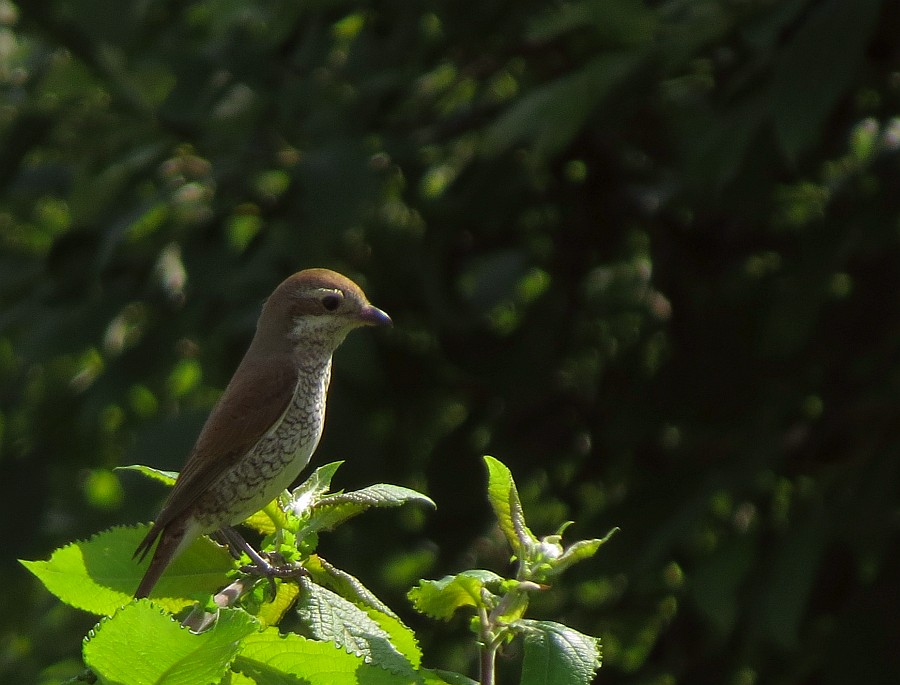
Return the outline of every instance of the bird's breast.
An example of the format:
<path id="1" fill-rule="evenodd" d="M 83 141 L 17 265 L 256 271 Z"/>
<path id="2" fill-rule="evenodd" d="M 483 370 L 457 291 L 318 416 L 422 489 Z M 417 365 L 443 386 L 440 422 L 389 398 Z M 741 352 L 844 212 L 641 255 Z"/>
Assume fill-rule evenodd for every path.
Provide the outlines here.
<path id="1" fill-rule="evenodd" d="M 322 366 L 301 368 L 293 394 L 281 418 L 261 437 L 250 451 L 222 476 L 218 484 L 209 492 L 217 502 L 205 509 L 217 513 L 204 522 L 209 530 L 238 523 L 268 504 L 293 482 L 308 463 L 321 437 L 324 424 L 327 392 L 330 380 L 331 359 Z M 222 516 L 222 511 L 227 511 L 227 516 Z"/>

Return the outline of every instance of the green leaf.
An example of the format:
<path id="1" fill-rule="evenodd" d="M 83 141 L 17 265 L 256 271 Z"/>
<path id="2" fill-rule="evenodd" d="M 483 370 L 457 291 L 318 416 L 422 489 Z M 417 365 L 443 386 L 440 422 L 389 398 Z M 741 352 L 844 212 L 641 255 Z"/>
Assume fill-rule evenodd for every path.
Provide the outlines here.
<path id="1" fill-rule="evenodd" d="M 305 512 L 311 505 L 328 492 L 331 486 L 331 481 L 338 468 L 345 462 L 338 461 L 329 463 L 317 468 L 304 482 L 291 492 L 291 505 L 294 511 L 299 515 Z"/>
<path id="2" fill-rule="evenodd" d="M 315 532 L 331 529 L 373 507 L 383 508 L 396 507 L 409 502 L 417 502 L 435 506 L 434 502 L 428 497 L 409 488 L 387 484 L 376 484 L 357 491 L 326 496 L 311 504 L 307 510 L 308 519 L 298 532 L 298 538 L 303 538 Z"/>
<path id="3" fill-rule="evenodd" d="M 533 89 L 522 97 L 497 119 L 485 132 L 482 151 L 489 156 L 498 155 L 521 141 L 530 141 L 538 154 L 550 156 L 562 150 L 580 133 L 588 118 L 617 85 L 628 80 L 643 60 L 641 53 L 607 53 L 590 61 L 581 69 Z"/>
<path id="4" fill-rule="evenodd" d="M 421 665 L 422 655 L 418 640 L 413 631 L 396 616 L 391 613 L 385 613 L 363 608 L 366 613 L 387 635 L 391 645 L 411 664 L 414 669 L 418 669 Z"/>
<path id="5" fill-rule="evenodd" d="M 179 473 L 175 471 L 166 471 L 143 465 L 128 465 L 113 468 L 116 471 L 135 471 L 153 480 L 159 481 L 166 485 L 170 486 L 174 485 Z"/>
<path id="6" fill-rule="evenodd" d="M 576 563 L 584 560 L 593 557 L 601 546 L 607 542 L 612 536 L 620 530 L 617 526 L 608 532 L 602 539 L 597 539 L 581 540 L 574 543 L 565 549 L 565 552 L 557 559 L 549 563 L 551 567 L 547 577 L 558 575 Z"/>
<path id="7" fill-rule="evenodd" d="M 690 116 L 683 117 L 680 123 L 682 127 L 678 139 L 683 146 L 681 151 L 685 159 L 685 182 L 698 189 L 720 189 L 728 185 L 740 171 L 746 156 L 761 127 L 770 115 L 771 102 L 768 93 L 763 92 L 715 109 L 699 107 L 692 110 Z"/>
<path id="8" fill-rule="evenodd" d="M 319 467 L 300 485 L 290 493 L 286 491 L 276 500 L 249 517 L 243 523 L 265 535 L 273 534 L 278 528 L 286 528 L 296 530 L 291 521 L 296 521 L 295 517 L 307 514 L 310 507 L 318 501 L 329 490 L 333 476 L 343 462 L 337 461 Z M 316 531 L 307 529 L 303 536 Z"/>
<path id="9" fill-rule="evenodd" d="M 498 519 L 499 526 L 506 537 L 515 555 L 520 558 L 524 557 L 524 552 L 539 543 L 537 539 L 526 525 L 523 511 L 517 489 L 511 473 L 507 467 L 498 460 L 490 456 L 485 456 L 484 460 L 488 470 L 488 499 Z"/>
<path id="10" fill-rule="evenodd" d="M 379 599 L 358 579 L 345 571 L 337 568 L 318 555 L 313 555 L 303 564 L 312 579 L 317 583 L 334 591 L 346 599 L 363 608 L 395 616 L 391 609 Z"/>
<path id="11" fill-rule="evenodd" d="M 502 590 L 502 598 L 492 607 L 490 615 L 493 622 L 497 624 L 508 624 L 517 621 L 523 617 L 528 608 L 530 601 L 530 594 L 527 588 L 531 584 L 535 590 L 541 587 L 527 582 L 523 583 L 516 581 L 507 581 Z"/>
<path id="12" fill-rule="evenodd" d="M 123 608 L 112 617 L 102 620 L 86 638 L 83 649 L 85 663 L 94 671 L 101 683 L 137 685 L 194 685 L 219 682 L 240 646 L 240 640 L 257 631 L 257 622 L 241 610 L 222 610 L 212 628 L 200 634 L 196 634 L 183 627 L 148 600 L 142 599 Z"/>
<path id="13" fill-rule="evenodd" d="M 758 568 L 757 547 L 750 536 L 736 536 L 718 546 L 714 554 L 709 555 L 693 569 L 689 585 L 690 595 L 699 612 L 719 636 L 727 636 L 734 627 L 741 613 L 741 591 L 748 577 Z M 758 612 L 759 602 L 755 602 L 755 608 Z"/>
<path id="14" fill-rule="evenodd" d="M 422 678 L 422 685 L 478 685 L 478 682 L 464 675 L 454 672 L 436 669 L 422 669 L 418 672 Z"/>
<path id="15" fill-rule="evenodd" d="M 123 605 L 129 602 L 149 562 L 137 563 L 132 557 L 135 549 L 148 531 L 148 526 L 111 528 L 84 541 L 79 541 L 55 550 L 48 561 L 21 561 L 23 565 L 43 582 L 46 588 L 66 604 L 95 614 L 110 615 Z M 173 613 L 193 603 L 194 599 L 214 592 L 227 583 L 226 573 L 234 568 L 234 563 L 226 549 L 216 544 L 206 537 L 201 537 L 172 562 L 153 591 L 154 601 Z"/>
<path id="16" fill-rule="evenodd" d="M 591 539 L 577 541 L 567 548 L 562 556 L 553 565 L 553 570 L 554 574 L 558 574 L 573 564 L 592 557 L 597 551 L 603 543 L 605 539 Z"/>
<path id="17" fill-rule="evenodd" d="M 267 685 L 298 684 L 304 681 L 310 685 L 395 685 L 415 682 L 414 676 L 400 676 L 384 669 L 365 663 L 362 658 L 337 647 L 332 643 L 308 639 L 295 634 L 280 635 L 274 628 L 246 637 L 240 652 L 233 662 L 232 669 Z"/>
<path id="18" fill-rule="evenodd" d="M 826 517 L 821 514 L 797 519 L 787 535 L 777 543 L 771 543 L 772 549 L 766 551 L 771 557 L 765 593 L 761 593 L 754 607 L 760 614 L 765 626 L 766 634 L 773 643 L 784 650 L 798 649 L 804 618 L 808 613 L 809 599 L 815 585 L 827 539 Z"/>
<path id="19" fill-rule="evenodd" d="M 293 604 L 299 594 L 299 587 L 297 583 L 291 582 L 278 582 L 275 597 L 270 601 L 264 602 L 256 613 L 256 617 L 264 627 L 278 624 Z"/>
<path id="20" fill-rule="evenodd" d="M 360 658 L 338 649 L 332 644 L 308 639 L 292 633 L 281 636 L 276 628 L 271 628 L 245 639 L 241 649 L 232 666 L 232 670 L 251 677 L 257 682 L 276 685 L 281 683 L 297 685 L 299 676 L 307 679 L 313 685 L 324 683 L 355 685 L 354 673 L 362 662 Z"/>
<path id="21" fill-rule="evenodd" d="M 590 685 L 601 662 L 600 639 L 585 635 L 564 625 L 549 621 L 520 620 L 514 626 L 524 631 L 524 657 L 522 669 L 521 685 Z"/>
<path id="22" fill-rule="evenodd" d="M 312 635 L 318 639 L 332 642 L 350 652 L 364 658 L 367 663 L 371 663 L 396 673 L 412 674 L 414 669 L 412 665 L 391 642 L 389 634 L 361 608 L 335 593 L 304 578 L 300 581 L 302 589 L 296 608 L 299 617 L 311 630 Z"/>
<path id="23" fill-rule="evenodd" d="M 360 580 L 348 573 L 335 567 L 317 555 L 312 555 L 304 565 L 310 576 L 316 583 L 331 590 L 361 609 L 387 633 L 391 642 L 404 657 L 417 669 L 421 663 L 421 651 L 415 635 L 390 608 L 378 599 Z"/>
<path id="24" fill-rule="evenodd" d="M 296 530 L 296 519 L 291 512 L 285 510 L 289 505 L 291 497 L 289 491 L 285 490 L 277 498 L 243 521 L 243 525 L 250 527 L 265 535 L 270 535 L 281 529 Z"/>
<path id="25" fill-rule="evenodd" d="M 411 589 L 408 593 L 408 597 L 418 612 L 439 620 L 449 620 L 457 609 L 468 606 L 477 607 L 483 606 L 482 590 L 489 585 L 496 586 L 503 582 L 502 577 L 490 571 L 474 569 L 466 571 L 437 580 L 421 580 L 418 586 Z"/>
<path id="26" fill-rule="evenodd" d="M 819 136 L 827 119 L 842 96 L 847 92 L 865 56 L 865 49 L 876 26 L 882 4 L 881 0 L 859 0 L 855 2 L 840 0 L 828 0 L 815 5 L 809 13 L 809 18 L 802 24 L 780 56 L 775 66 L 770 101 L 776 131 L 782 147 L 789 157 L 795 158 L 813 144 Z"/>
<path id="27" fill-rule="evenodd" d="M 605 45 L 611 42 L 620 45 L 640 45 L 652 39 L 656 32 L 659 23 L 656 12 L 648 8 L 642 0 L 585 0 L 550 6 L 548 11 L 531 24 L 527 36 L 530 41 L 539 42 L 547 42 L 567 33 L 584 28 L 592 28 Z"/>
<path id="28" fill-rule="evenodd" d="M 240 673 L 233 671 L 229 671 L 226 676 L 226 678 L 222 680 L 222 685 L 260 685 L 260 681 Z M 297 680 L 292 678 L 291 680 L 283 682 L 289 682 L 293 685 L 296 685 Z M 272 685 L 277 681 L 272 680 L 266 681 L 266 685 Z"/>

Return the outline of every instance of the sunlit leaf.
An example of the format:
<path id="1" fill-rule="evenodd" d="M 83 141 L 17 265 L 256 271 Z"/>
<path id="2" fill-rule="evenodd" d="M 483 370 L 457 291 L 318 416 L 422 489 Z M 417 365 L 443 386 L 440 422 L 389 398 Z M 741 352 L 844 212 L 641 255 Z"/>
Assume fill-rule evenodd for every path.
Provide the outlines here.
<path id="1" fill-rule="evenodd" d="M 277 586 L 277 590 L 274 598 L 263 603 L 255 614 L 261 625 L 266 627 L 278 624 L 287 612 L 293 605 L 300 592 L 298 584 L 291 582 L 280 582 Z"/>
<path id="2" fill-rule="evenodd" d="M 124 607 L 111 618 L 106 618 L 97 625 L 85 641 L 83 650 L 85 662 L 99 678 L 101 683 L 127 683 L 131 685 L 190 685 L 219 682 L 240 645 L 240 640 L 257 631 L 257 623 L 245 612 L 237 610 L 221 610 L 211 629 L 200 634 L 194 634 L 145 599 Z"/>
<path id="3" fill-rule="evenodd" d="M 174 485 L 179 473 L 174 471 L 166 471 L 143 465 L 116 466 L 115 471 L 134 471 L 154 480 L 158 481 L 170 486 Z"/>
<path id="4" fill-rule="evenodd" d="M 517 623 L 518 627 L 524 629 L 525 646 L 521 685 L 558 685 L 564 683 L 574 685 L 590 685 L 601 662 L 600 641 L 561 624 L 549 621 L 522 620 Z"/>
<path id="5" fill-rule="evenodd" d="M 468 570 L 455 575 L 450 575 L 438 580 L 421 580 L 418 586 L 411 589 L 408 595 L 417 611 L 436 619 L 449 620 L 457 610 L 463 607 L 480 607 L 485 605 L 482 595 L 482 589 L 498 589 L 503 579 L 495 573 L 487 570 Z"/>
<path id="6" fill-rule="evenodd" d="M 413 674 L 413 665 L 392 642 L 390 634 L 361 608 L 328 589 L 302 578 L 301 583 L 302 591 L 296 605 L 298 616 L 317 639 L 329 641 L 353 654 L 363 657 L 365 661 L 397 673 Z"/>
<path id="7" fill-rule="evenodd" d="M 149 562 L 149 558 L 139 563 L 132 558 L 136 548 L 148 531 L 147 526 L 111 528 L 84 541 L 76 542 L 56 550 L 48 561 L 21 561 L 23 565 L 43 582 L 47 589 L 68 605 L 96 614 L 109 615 L 130 601 Z M 177 611 L 227 584 L 226 573 L 234 568 L 234 563 L 227 550 L 202 536 L 171 563 L 152 592 L 154 602 L 170 611 Z"/>
<path id="8" fill-rule="evenodd" d="M 298 678 L 312 685 L 359 685 L 362 681 L 368 685 L 402 685 L 415 682 L 415 676 L 402 676 L 385 669 L 365 663 L 362 657 L 349 653 L 330 642 L 311 640 L 295 634 L 279 635 L 277 629 L 270 629 L 244 638 L 240 651 L 233 663 L 232 669 L 252 678 L 259 683 L 296 683 Z"/>
<path id="9" fill-rule="evenodd" d="M 376 484 L 357 491 L 335 494 L 322 497 L 316 501 L 309 507 L 306 521 L 299 533 L 302 537 L 318 531 L 329 530 L 371 508 L 390 508 L 400 506 L 406 503 L 420 503 L 435 506 L 430 498 L 409 488 L 387 484 Z"/>
<path id="10" fill-rule="evenodd" d="M 517 556 L 524 556 L 524 550 L 538 543 L 537 539 L 526 525 L 524 514 L 516 486 L 509 469 L 498 460 L 489 456 L 485 456 L 484 461 L 488 470 L 488 498 L 496 516 L 500 527 L 507 539 L 514 552 Z"/>

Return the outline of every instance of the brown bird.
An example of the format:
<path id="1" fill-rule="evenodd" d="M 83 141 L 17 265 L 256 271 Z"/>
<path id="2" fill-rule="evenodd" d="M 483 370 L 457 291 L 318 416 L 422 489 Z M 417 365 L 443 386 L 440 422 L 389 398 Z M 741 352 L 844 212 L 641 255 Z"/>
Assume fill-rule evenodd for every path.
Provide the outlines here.
<path id="1" fill-rule="evenodd" d="M 149 566 L 134 596 L 147 597 L 169 563 L 198 537 L 239 523 L 266 505 L 293 482 L 309 461 L 322 433 L 333 353 L 351 330 L 364 325 L 390 325 L 389 315 L 370 304 L 361 289 L 348 278 L 327 269 L 310 269 L 296 273 L 281 283 L 264 304 L 251 345 L 205 424 L 190 455 L 158 517 L 134 554 L 142 561 L 156 540 L 160 539 Z"/>

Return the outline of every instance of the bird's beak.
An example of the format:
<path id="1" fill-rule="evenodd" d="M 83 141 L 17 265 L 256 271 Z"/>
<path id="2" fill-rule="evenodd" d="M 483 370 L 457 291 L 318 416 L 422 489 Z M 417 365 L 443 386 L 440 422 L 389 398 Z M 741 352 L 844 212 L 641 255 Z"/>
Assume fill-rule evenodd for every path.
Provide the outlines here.
<path id="1" fill-rule="evenodd" d="M 363 308 L 359 315 L 360 320 L 366 325 L 379 326 L 388 326 L 392 325 L 392 321 L 389 315 L 383 311 L 371 305 L 368 305 Z"/>

